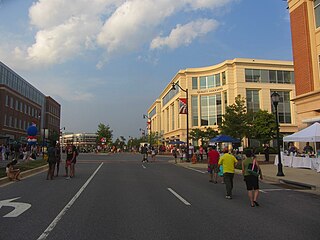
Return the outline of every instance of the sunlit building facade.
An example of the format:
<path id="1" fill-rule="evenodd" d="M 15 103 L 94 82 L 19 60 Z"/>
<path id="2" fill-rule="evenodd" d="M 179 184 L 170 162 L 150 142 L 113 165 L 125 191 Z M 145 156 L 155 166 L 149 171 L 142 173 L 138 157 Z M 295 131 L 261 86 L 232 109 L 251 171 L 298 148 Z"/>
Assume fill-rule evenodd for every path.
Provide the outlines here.
<path id="1" fill-rule="evenodd" d="M 97 144 L 96 145 L 97 134 L 95 133 L 62 133 L 60 137 L 60 142 L 62 149 L 63 147 L 64 150 L 67 145 L 68 144 L 72 144 L 82 151 L 83 150 L 90 151 L 96 148 Z"/>
<path id="2" fill-rule="evenodd" d="M 291 30 L 292 34 L 293 57 L 295 76 L 296 92 L 296 96 L 292 99 L 295 103 L 297 114 L 297 122 L 299 129 L 301 129 L 315 122 L 320 122 L 320 0 L 288 0 L 288 4 L 290 15 Z"/>
<path id="3" fill-rule="evenodd" d="M 289 61 L 262 60 L 254 59 L 238 59 L 227 60 L 219 64 L 211 66 L 198 68 L 189 68 L 184 70 L 180 70 L 173 78 L 148 110 L 148 114 L 151 119 L 151 131 L 159 135 L 161 141 L 166 142 L 174 140 L 186 141 L 186 114 L 179 114 L 179 98 L 186 98 L 186 93 L 178 88 L 172 91 L 172 83 L 178 83 L 184 90 L 188 89 L 189 131 L 198 128 L 203 130 L 208 127 L 218 130 L 218 124 L 221 123 L 226 107 L 234 103 L 237 96 L 240 95 L 246 99 L 246 104 L 247 110 L 255 112 L 260 109 L 272 112 L 271 94 L 276 91 L 280 94 L 281 98 L 278 108 L 279 113 L 280 131 L 285 134 L 289 134 L 297 131 L 296 114 L 295 106 L 291 100 L 295 97 L 295 80 L 293 69 L 293 62 Z"/>
<path id="4" fill-rule="evenodd" d="M 31 123 L 35 123 L 39 131 L 37 132 L 40 138 L 42 128 L 43 129 L 48 129 L 49 134 L 55 132 L 59 134 L 61 105 L 50 97 L 46 96 L 28 82 L 7 66 L 0 61 L 0 142 L 5 144 L 15 141 L 23 143 L 26 143 L 27 139 L 27 135 L 26 130 Z"/>

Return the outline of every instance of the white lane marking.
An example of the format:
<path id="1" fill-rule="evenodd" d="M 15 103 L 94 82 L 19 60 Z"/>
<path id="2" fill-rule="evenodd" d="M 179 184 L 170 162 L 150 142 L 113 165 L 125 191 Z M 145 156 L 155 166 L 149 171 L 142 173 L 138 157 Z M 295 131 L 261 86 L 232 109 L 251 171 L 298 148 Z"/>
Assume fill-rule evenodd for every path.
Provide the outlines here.
<path id="1" fill-rule="evenodd" d="M 191 170 L 202 173 L 203 174 L 207 173 L 206 172 L 196 169 L 189 167 L 185 167 L 190 170 Z"/>
<path id="2" fill-rule="evenodd" d="M 262 190 L 258 190 L 261 192 L 265 193 L 275 191 L 294 191 L 291 189 L 264 189 Z"/>
<path id="3" fill-rule="evenodd" d="M 142 163 L 142 167 L 145 169 L 146 169 L 146 165 L 145 167 Z"/>
<path id="4" fill-rule="evenodd" d="M 192 205 L 190 203 L 180 196 L 180 195 L 170 188 L 166 188 L 175 196 L 186 205 Z"/>
<path id="5" fill-rule="evenodd" d="M 102 162 L 99 166 L 91 176 L 86 182 L 75 195 L 69 202 L 62 210 L 47 228 L 40 236 L 37 240 L 43 240 L 47 238 L 50 233 L 55 227 L 65 214 L 71 207 L 87 186 L 99 170 L 102 166 L 103 164 Z"/>

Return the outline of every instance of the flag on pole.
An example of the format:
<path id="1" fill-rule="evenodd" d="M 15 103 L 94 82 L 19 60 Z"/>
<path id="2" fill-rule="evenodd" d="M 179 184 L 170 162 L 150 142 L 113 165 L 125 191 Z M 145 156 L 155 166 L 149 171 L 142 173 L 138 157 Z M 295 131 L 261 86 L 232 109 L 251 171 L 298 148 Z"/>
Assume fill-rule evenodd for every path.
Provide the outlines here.
<path id="1" fill-rule="evenodd" d="M 187 114 L 187 102 L 186 98 L 179 98 L 179 114 Z"/>

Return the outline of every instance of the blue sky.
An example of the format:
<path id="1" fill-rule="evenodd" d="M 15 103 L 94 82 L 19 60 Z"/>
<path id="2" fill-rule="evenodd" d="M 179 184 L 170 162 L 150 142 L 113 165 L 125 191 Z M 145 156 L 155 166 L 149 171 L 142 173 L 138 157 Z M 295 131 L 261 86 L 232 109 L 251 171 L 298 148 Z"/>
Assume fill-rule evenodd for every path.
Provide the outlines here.
<path id="1" fill-rule="evenodd" d="M 140 137 L 139 128 L 146 128 L 146 121 L 142 116 L 177 72 L 181 69 L 214 65 L 228 59 L 245 58 L 284 60 L 292 60 L 292 48 L 289 15 L 286 1 L 273 0 L 127 0 L 0 0 L 0 60 L 41 91 L 57 100 L 62 106 L 61 127 L 65 127 L 67 132 L 96 132 L 99 122 L 109 125 L 116 137 L 123 136 L 128 139 L 128 136 Z"/>

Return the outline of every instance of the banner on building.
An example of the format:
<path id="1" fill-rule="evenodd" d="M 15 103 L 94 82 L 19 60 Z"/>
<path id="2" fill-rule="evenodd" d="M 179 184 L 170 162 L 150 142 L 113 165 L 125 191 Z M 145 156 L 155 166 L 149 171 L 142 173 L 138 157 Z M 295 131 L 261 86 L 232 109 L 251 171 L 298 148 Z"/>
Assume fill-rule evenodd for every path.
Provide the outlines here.
<path id="1" fill-rule="evenodd" d="M 179 114 L 187 114 L 188 109 L 187 108 L 187 99 L 185 98 L 179 98 Z"/>

